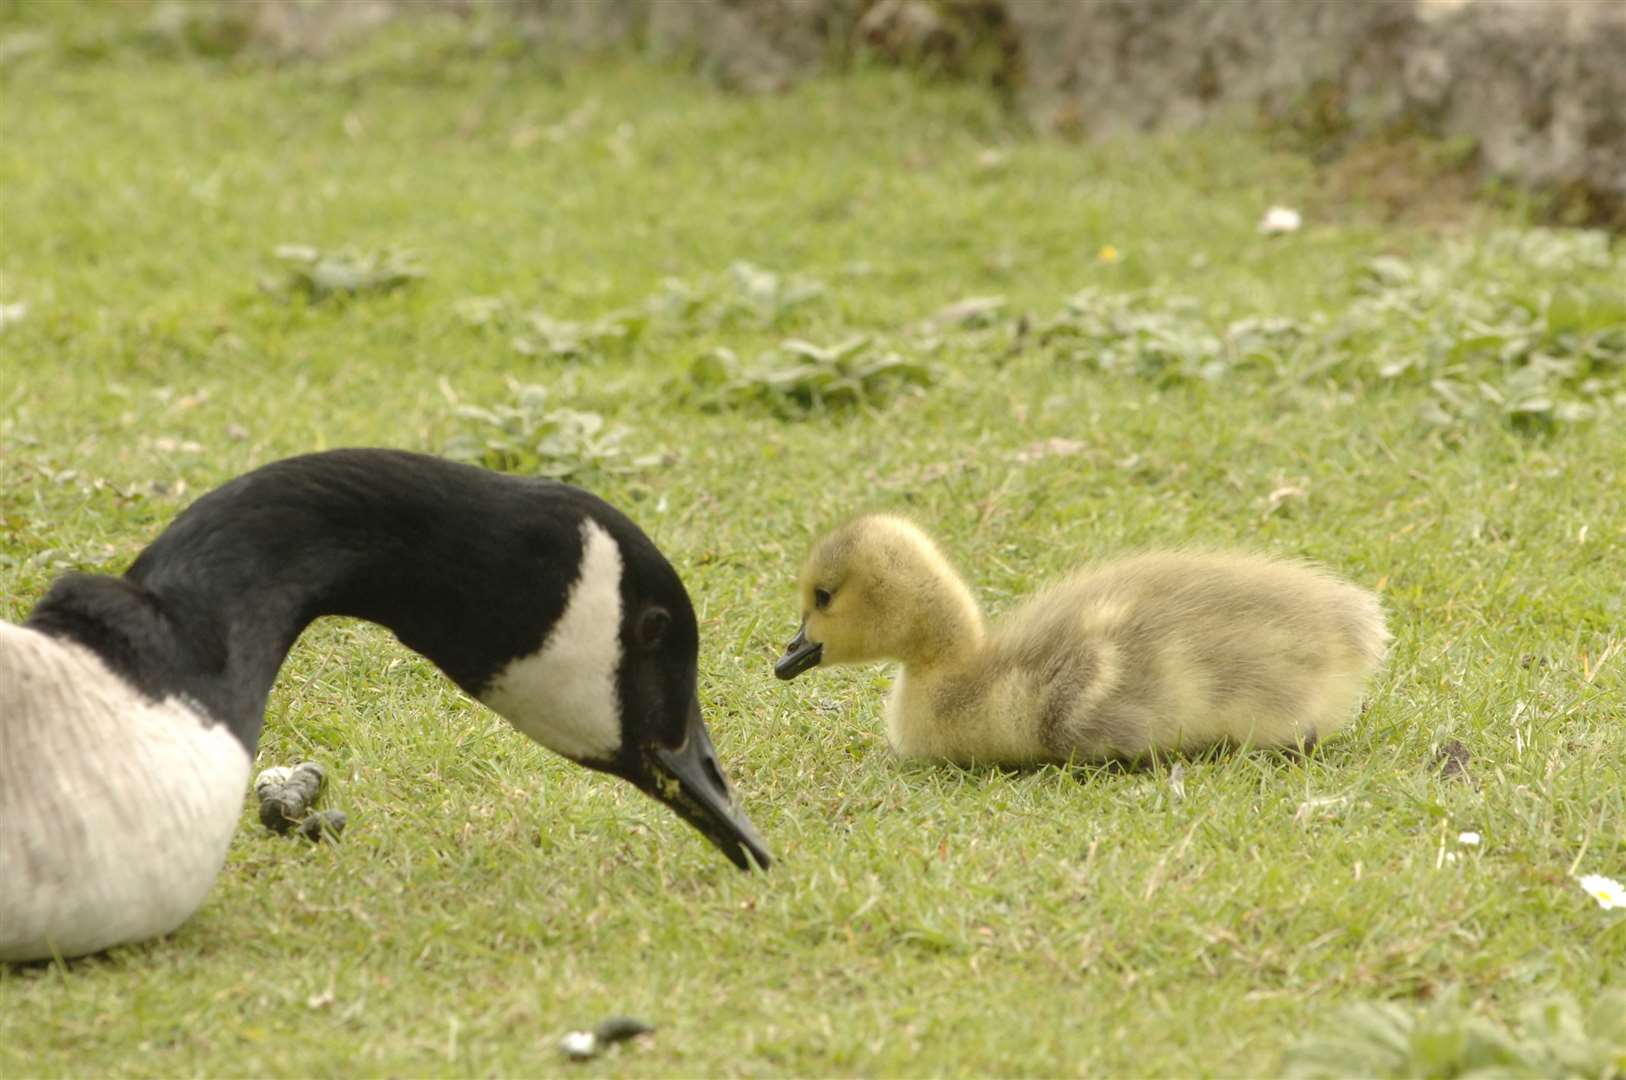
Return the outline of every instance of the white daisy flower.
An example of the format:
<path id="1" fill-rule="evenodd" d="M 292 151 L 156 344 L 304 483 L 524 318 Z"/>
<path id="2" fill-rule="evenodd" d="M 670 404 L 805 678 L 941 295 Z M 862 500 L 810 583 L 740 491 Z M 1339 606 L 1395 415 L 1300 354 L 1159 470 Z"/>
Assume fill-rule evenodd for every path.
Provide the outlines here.
<path id="1" fill-rule="evenodd" d="M 1578 877 L 1578 882 L 1605 910 L 1616 909 L 1626 909 L 1626 888 L 1619 882 L 1602 875 L 1591 874 Z"/>

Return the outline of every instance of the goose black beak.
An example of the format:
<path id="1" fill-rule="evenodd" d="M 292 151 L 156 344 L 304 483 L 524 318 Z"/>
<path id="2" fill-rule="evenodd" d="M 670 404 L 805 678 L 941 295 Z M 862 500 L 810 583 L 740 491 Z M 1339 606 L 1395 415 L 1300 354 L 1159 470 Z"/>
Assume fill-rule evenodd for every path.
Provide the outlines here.
<path id="1" fill-rule="evenodd" d="M 696 700 L 691 704 L 684 739 L 675 749 L 652 743 L 642 749 L 640 756 L 644 774 L 634 780 L 638 786 L 670 808 L 705 836 L 741 869 L 766 868 L 773 862 L 762 839 L 739 806 L 719 764 Z"/>
<path id="2" fill-rule="evenodd" d="M 785 653 L 775 665 L 774 672 L 777 677 L 783 680 L 788 680 L 819 664 L 822 658 L 822 643 L 810 642 L 806 635 L 806 625 L 805 620 L 794 638 L 787 646 Z"/>

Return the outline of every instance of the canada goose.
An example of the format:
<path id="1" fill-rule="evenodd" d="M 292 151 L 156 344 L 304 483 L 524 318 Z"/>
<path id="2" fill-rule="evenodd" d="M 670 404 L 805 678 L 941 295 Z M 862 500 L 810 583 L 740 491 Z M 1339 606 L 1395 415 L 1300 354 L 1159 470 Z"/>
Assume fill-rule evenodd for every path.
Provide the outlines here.
<path id="1" fill-rule="evenodd" d="M 526 735 L 582 765 L 622 777 L 673 808 L 742 868 L 770 862 L 763 843 L 733 799 L 702 720 L 696 686 L 697 624 L 681 579 L 645 534 L 624 515 L 586 491 L 549 480 L 513 477 L 406 452 L 363 448 L 281 460 L 238 477 L 194 502 L 118 577 L 70 574 L 56 582 L 21 626 L 0 623 L 0 960 L 18 961 L 80 955 L 170 932 L 199 906 L 222 865 L 239 816 L 270 688 L 289 649 L 306 625 L 323 614 L 350 614 L 382 624 Z"/>
<path id="2" fill-rule="evenodd" d="M 988 629 L 970 591 L 926 533 L 903 518 L 871 514 L 841 526 L 814 544 L 800 576 L 803 624 L 774 671 L 787 680 L 814 666 L 896 659 L 904 664 L 886 709 L 889 741 L 901 756 L 1007 763 L 1141 757 L 1153 751 L 1192 750 L 1221 742 L 1266 746 L 1307 746 L 1332 734 L 1351 714 L 1365 679 L 1382 661 L 1389 636 L 1377 596 L 1311 566 L 1245 554 L 1149 553 L 1082 570 L 1032 597 Z"/>

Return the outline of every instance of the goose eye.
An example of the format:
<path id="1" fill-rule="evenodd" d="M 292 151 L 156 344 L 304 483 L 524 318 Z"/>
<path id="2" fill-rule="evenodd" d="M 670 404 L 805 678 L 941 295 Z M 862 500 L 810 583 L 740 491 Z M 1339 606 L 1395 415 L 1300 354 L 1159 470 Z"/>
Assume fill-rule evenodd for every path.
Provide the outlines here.
<path id="1" fill-rule="evenodd" d="M 830 592 L 822 588 L 814 589 L 814 595 L 815 605 L 818 610 L 823 611 L 827 609 L 831 601 L 831 596 Z"/>
<path id="2" fill-rule="evenodd" d="M 638 642 L 644 649 L 651 649 L 659 645 L 668 631 L 671 621 L 669 613 L 661 608 L 653 608 L 644 612 L 639 620 L 637 631 Z"/>

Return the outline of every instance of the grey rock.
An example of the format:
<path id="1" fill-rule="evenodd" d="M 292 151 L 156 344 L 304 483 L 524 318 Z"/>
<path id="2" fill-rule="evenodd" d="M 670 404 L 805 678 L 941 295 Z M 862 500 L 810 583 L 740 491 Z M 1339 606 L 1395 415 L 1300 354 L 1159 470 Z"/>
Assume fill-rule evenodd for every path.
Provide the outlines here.
<path id="1" fill-rule="evenodd" d="M 1405 128 L 1474 141 L 1485 172 L 1580 199 L 1589 218 L 1626 227 L 1626 4 L 1614 0 L 1422 0 L 1414 3 L 1331 0 L 1109 0 L 1006 0 L 1020 35 L 1027 77 L 1023 101 L 1038 126 L 1083 133 L 1190 128 L 1224 112 L 1277 119 L 1321 108 L 1328 122 L 1358 134 Z"/>

